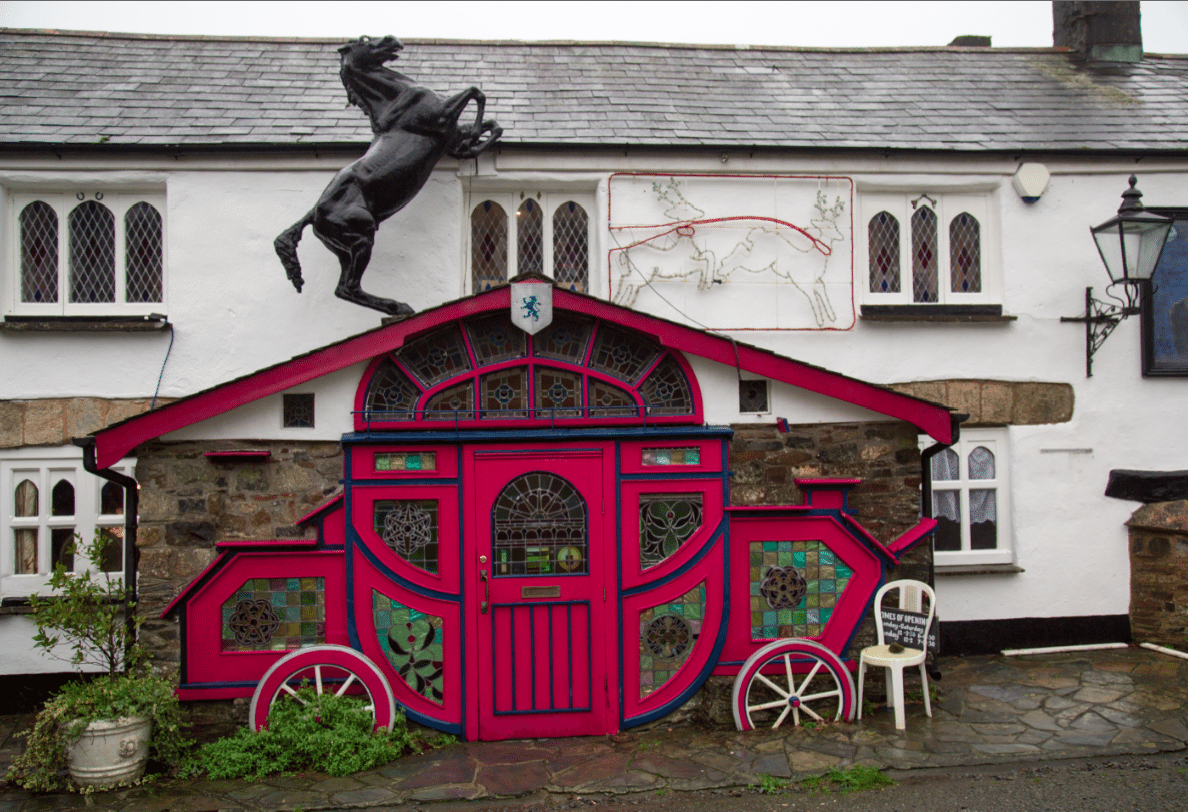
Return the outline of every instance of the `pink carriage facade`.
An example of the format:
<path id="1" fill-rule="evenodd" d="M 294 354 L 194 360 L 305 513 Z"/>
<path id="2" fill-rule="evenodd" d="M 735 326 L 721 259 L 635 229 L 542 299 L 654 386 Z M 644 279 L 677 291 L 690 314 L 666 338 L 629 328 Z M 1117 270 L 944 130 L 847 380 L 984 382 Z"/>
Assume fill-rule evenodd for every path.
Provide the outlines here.
<path id="1" fill-rule="evenodd" d="M 186 700 L 224 700 L 257 695 L 262 678 L 282 659 L 308 647 L 340 646 L 347 670 L 362 680 L 374 665 L 399 709 L 418 722 L 471 739 L 606 734 L 661 718 L 685 704 L 711 676 L 733 677 L 755 652 L 777 639 L 796 638 L 820 648 L 796 661 L 835 670 L 835 702 L 848 717 L 854 703 L 847 649 L 876 592 L 903 551 L 927 536 L 935 521 L 925 518 L 895 540 L 873 538 L 854 518 L 847 502 L 857 478 L 799 479 L 802 505 L 731 505 L 731 427 L 705 425 L 701 389 L 689 358 L 717 361 L 882 413 L 946 443 L 953 438 L 948 409 L 581 295 L 553 288 L 553 321 L 531 337 L 511 324 L 509 287 L 502 287 L 427 312 L 180 401 L 95 434 L 92 449 L 99 467 L 146 441 L 365 360 L 354 400 L 354 431 L 343 436 L 342 490 L 299 521 L 300 538 L 220 541 L 214 561 L 174 598 L 163 614 L 180 625 L 180 695 Z M 235 460 L 248 467 L 254 451 L 207 452 L 208 466 Z"/>

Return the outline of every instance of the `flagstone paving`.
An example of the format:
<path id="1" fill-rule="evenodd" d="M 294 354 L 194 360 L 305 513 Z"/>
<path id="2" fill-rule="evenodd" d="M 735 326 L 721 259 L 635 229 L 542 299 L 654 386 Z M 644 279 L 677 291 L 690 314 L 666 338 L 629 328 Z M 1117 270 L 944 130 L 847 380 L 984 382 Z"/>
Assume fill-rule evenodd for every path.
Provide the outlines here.
<path id="1" fill-rule="evenodd" d="M 0 812 L 47 812 L 84 807 L 118 812 L 201 812 L 205 810 L 316 810 L 394 806 L 406 803 L 554 794 L 577 796 L 714 789 L 758 784 L 764 776 L 798 779 L 853 764 L 904 769 L 1153 753 L 1188 747 L 1188 661 L 1139 648 L 1011 657 L 943 658 L 933 718 L 926 718 L 922 702 L 907 705 L 907 730 L 895 731 L 892 712 L 880 707 L 855 723 L 743 733 L 663 724 L 610 737 L 458 744 L 343 779 L 313 773 L 250 783 L 227 781 L 161 781 L 146 787 L 93 795 L 35 795 L 7 786 L 0 795 Z M 20 721 L 0 717 L 0 769 L 20 750 L 12 735 Z"/>

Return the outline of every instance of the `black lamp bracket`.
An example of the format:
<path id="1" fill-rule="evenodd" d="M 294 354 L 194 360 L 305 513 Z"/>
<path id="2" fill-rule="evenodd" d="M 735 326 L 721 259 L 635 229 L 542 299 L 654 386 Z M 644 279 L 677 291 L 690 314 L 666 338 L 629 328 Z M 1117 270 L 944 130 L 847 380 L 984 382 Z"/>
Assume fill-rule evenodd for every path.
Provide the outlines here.
<path id="1" fill-rule="evenodd" d="M 1083 315 L 1075 317 L 1061 317 L 1061 322 L 1076 322 L 1085 324 L 1086 338 L 1086 377 L 1092 377 L 1092 362 L 1093 356 L 1121 321 L 1132 315 L 1138 315 L 1141 311 L 1136 299 L 1142 293 L 1132 289 L 1138 286 L 1126 285 L 1126 300 L 1111 295 L 1107 287 L 1107 294 L 1119 302 L 1115 304 L 1094 298 L 1092 294 L 1093 288 L 1087 287 L 1085 293 L 1085 311 Z"/>

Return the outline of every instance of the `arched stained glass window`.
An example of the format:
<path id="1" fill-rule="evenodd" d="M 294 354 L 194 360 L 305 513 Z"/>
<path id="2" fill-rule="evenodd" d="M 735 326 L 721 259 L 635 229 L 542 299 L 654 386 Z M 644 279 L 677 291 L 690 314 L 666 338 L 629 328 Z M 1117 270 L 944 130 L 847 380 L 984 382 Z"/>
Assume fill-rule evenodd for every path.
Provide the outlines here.
<path id="1" fill-rule="evenodd" d="M 533 472 L 513 479 L 499 494 L 492 509 L 494 576 L 585 574 L 588 570 L 587 551 L 588 523 L 586 502 L 572 484 L 560 476 L 545 472 Z"/>
<path id="2" fill-rule="evenodd" d="M 162 302 L 163 260 L 162 219 L 160 214 L 151 204 L 141 201 L 132 206 L 125 215 L 125 301 L 140 303 Z"/>
<path id="3" fill-rule="evenodd" d="M 431 397 L 426 403 L 424 417 L 428 420 L 474 420 L 473 405 L 473 382 L 467 382 L 445 389 Z"/>
<path id="4" fill-rule="evenodd" d="M 373 418 L 406 420 L 415 418 L 414 411 L 420 391 L 396 364 L 386 359 L 375 372 L 369 385 L 365 406 L 369 416 Z"/>
<path id="5" fill-rule="evenodd" d="M 59 226 L 57 214 L 50 205 L 42 201 L 34 201 L 23 209 L 20 216 L 21 284 L 21 301 L 31 303 L 57 303 L 59 296 Z"/>
<path id="6" fill-rule="evenodd" d="M 896 293 L 900 291 L 900 228 L 898 220 L 890 213 L 883 211 L 875 215 L 868 224 L 868 240 L 870 283 L 870 292 L 875 293 Z"/>
<path id="7" fill-rule="evenodd" d="M 980 242 L 980 226 L 978 220 L 967 212 L 962 212 L 950 221 L 950 263 L 951 291 L 958 293 L 980 293 L 982 288 Z"/>
<path id="8" fill-rule="evenodd" d="M 543 212 L 539 203 L 531 197 L 524 200 L 517 211 L 517 270 L 518 274 L 529 273 L 544 273 L 544 225 Z"/>
<path id="9" fill-rule="evenodd" d="M 913 301 L 919 303 L 936 303 L 938 299 L 938 246 L 937 216 L 929 207 L 921 206 L 911 217 Z"/>
<path id="10" fill-rule="evenodd" d="M 555 283 L 562 288 L 586 293 L 588 287 L 588 258 L 589 252 L 588 217 L 584 209 L 574 201 L 570 200 L 563 203 L 554 211 L 552 224 L 553 230 L 553 267 Z"/>
<path id="11" fill-rule="evenodd" d="M 679 365 L 672 356 L 668 356 L 658 364 L 639 388 L 649 415 L 670 415 L 691 413 L 693 409 L 691 390 Z"/>
<path id="12" fill-rule="evenodd" d="M 69 216 L 70 272 L 70 301 L 74 303 L 110 303 L 115 301 L 115 219 L 110 209 L 95 200 L 88 200 L 73 209 Z"/>
<path id="13" fill-rule="evenodd" d="M 497 202 L 486 200 L 476 206 L 471 215 L 471 249 L 472 291 L 478 293 L 508 280 L 508 229 L 506 212 Z"/>
<path id="14" fill-rule="evenodd" d="M 702 494 L 645 494 L 640 497 L 639 517 L 640 537 L 640 567 L 646 569 L 662 562 L 676 552 L 702 526 L 703 508 Z"/>

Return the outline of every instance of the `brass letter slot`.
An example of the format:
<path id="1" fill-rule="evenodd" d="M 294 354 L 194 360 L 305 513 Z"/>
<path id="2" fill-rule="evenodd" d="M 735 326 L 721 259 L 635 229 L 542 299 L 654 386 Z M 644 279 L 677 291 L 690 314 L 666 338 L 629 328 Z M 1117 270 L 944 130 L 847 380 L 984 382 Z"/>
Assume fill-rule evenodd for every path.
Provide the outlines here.
<path id="1" fill-rule="evenodd" d="M 553 598 L 560 597 L 560 585 L 552 586 L 526 586 L 521 588 L 521 598 Z"/>

